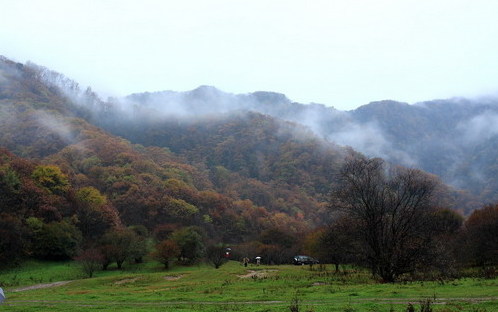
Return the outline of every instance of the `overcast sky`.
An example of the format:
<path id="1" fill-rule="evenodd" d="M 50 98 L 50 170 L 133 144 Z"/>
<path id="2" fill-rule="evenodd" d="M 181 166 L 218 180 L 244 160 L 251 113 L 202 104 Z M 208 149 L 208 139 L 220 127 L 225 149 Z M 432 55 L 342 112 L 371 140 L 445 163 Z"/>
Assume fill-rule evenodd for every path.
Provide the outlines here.
<path id="1" fill-rule="evenodd" d="M 303 103 L 317 102 L 346 111 L 375 100 L 390 99 L 413 103 L 418 101 L 457 96 L 474 96 L 498 93 L 498 1 L 490 0 L 208 0 L 0 0 L 0 54 L 20 62 L 31 61 L 62 73 L 85 86 L 89 85 L 105 97 L 125 95 L 135 92 L 167 90 L 186 91 L 201 85 L 211 85 L 229 93 L 246 93 L 260 90 L 284 93 L 292 100 Z"/>

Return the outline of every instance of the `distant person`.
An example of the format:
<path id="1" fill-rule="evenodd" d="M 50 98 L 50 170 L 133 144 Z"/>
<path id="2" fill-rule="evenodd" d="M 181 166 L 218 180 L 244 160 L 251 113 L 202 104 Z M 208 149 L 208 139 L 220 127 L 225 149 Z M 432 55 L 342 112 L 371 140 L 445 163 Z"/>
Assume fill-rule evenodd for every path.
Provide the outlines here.
<path id="1" fill-rule="evenodd" d="M 248 257 L 244 257 L 242 260 L 244 267 L 247 267 L 249 262 L 250 262 L 250 259 Z"/>
<path id="2" fill-rule="evenodd" d="M 0 288 L 0 304 L 5 300 L 5 296 L 4 292 L 2 288 Z"/>
<path id="3" fill-rule="evenodd" d="M 254 258 L 256 259 L 256 265 L 259 266 L 260 265 L 261 257 L 257 256 L 259 257 Z"/>

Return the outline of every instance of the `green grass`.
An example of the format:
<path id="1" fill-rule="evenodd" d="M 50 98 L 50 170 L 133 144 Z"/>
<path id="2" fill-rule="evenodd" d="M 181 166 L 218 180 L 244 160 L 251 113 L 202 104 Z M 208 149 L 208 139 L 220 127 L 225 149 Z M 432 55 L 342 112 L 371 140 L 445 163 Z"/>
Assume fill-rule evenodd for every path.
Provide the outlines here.
<path id="1" fill-rule="evenodd" d="M 498 279 L 487 280 L 465 278 L 444 283 L 434 282 L 422 282 L 383 284 L 373 280 L 368 272 L 360 270 L 349 270 L 347 274 L 336 274 L 331 271 L 310 271 L 308 267 L 286 265 L 278 266 L 256 266 L 245 268 L 236 262 L 230 262 L 217 270 L 205 265 L 188 267 L 174 266 L 170 271 L 164 271 L 161 265 L 152 261 L 137 265 L 129 263 L 122 272 L 112 267 L 107 271 L 99 271 L 94 278 L 84 279 L 75 262 L 54 263 L 30 261 L 18 269 L 0 272 L 0 283 L 6 292 L 7 300 L 0 310 L 21 311 L 106 311 L 289 311 L 293 300 L 297 299 L 299 311 L 347 311 L 351 312 L 406 311 L 407 301 L 414 302 L 418 312 L 420 302 L 428 298 L 435 300 L 434 310 L 445 312 L 487 312 L 498 311 L 498 300 L 477 300 L 476 298 L 498 297 Z M 11 291 L 28 285 L 73 280 L 68 284 L 56 287 L 16 292 Z M 259 275 L 243 278 L 239 276 L 247 274 L 249 270 L 258 271 Z"/>

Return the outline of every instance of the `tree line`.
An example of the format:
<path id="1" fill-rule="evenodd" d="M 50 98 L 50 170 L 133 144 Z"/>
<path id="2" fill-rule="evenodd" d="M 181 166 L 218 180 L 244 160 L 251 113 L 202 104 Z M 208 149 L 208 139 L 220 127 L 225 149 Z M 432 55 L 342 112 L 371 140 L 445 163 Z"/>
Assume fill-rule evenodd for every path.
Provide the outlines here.
<path id="1" fill-rule="evenodd" d="M 494 276 L 498 258 L 498 205 L 490 205 L 475 211 L 466 219 L 458 213 L 446 207 L 438 194 L 441 185 L 437 178 L 418 170 L 391 166 L 379 159 L 372 159 L 356 155 L 346 160 L 341 170 L 329 203 L 330 223 L 318 229 L 302 228 L 299 233 L 285 217 L 245 239 L 229 242 L 232 249 L 229 259 L 260 256 L 264 264 L 288 264 L 296 253 L 307 253 L 318 258 L 321 262 L 335 264 L 337 271 L 342 264 L 354 264 L 367 267 L 383 281 L 392 282 L 406 276 L 416 277 L 430 274 L 442 277 L 458 276 L 460 267 L 477 266 L 490 276 Z M 106 269 L 114 262 L 119 270 L 126 261 L 140 263 L 148 254 L 168 268 L 172 262 L 189 265 L 208 258 L 217 268 L 226 260 L 225 253 L 226 242 L 222 236 L 213 237 L 207 228 L 183 223 L 165 223 L 149 228 L 141 224 L 125 225 L 108 199 L 94 187 L 72 188 L 68 177 L 57 166 L 36 164 L 16 157 L 4 150 L 0 169 L 1 203 L 0 220 L 0 263 L 4 266 L 17 263 L 26 257 L 45 259 L 75 259 L 81 262 L 90 276 L 97 269 Z M 178 189 L 179 184 L 170 184 L 170 190 Z"/>
<path id="2" fill-rule="evenodd" d="M 89 163 L 103 163 L 94 157 L 79 159 L 73 155 L 72 160 L 82 167 L 83 172 L 92 168 L 88 177 L 81 174 L 67 174 L 57 165 L 40 163 L 18 157 L 4 149 L 0 149 L 0 267 L 18 264 L 27 258 L 64 260 L 85 255 L 98 258 L 102 270 L 114 262 L 120 268 L 126 261 L 141 262 L 144 256 L 156 250 L 155 257 L 165 263 L 164 249 L 170 248 L 169 262 L 175 257 L 180 263 L 191 264 L 212 253 L 213 246 L 224 243 L 233 245 L 245 240 L 259 242 L 257 253 L 270 243 L 269 234 L 289 225 L 284 234 L 292 238 L 296 230 L 305 230 L 304 221 L 294 221 L 285 213 L 270 213 L 265 208 L 256 206 L 249 200 L 234 200 L 213 191 L 199 191 L 187 182 L 167 176 L 162 182 L 157 176 L 140 174 L 128 167 L 96 166 L 89 167 Z M 101 187 L 87 186 L 92 174 L 99 177 L 94 185 Z M 113 151 L 118 153 L 117 161 L 127 158 L 115 145 Z M 164 157 L 164 152 L 157 151 L 156 157 Z M 106 180 L 110 189 L 98 182 Z M 127 171 L 127 176 L 119 177 L 123 170 Z M 100 188 L 111 194 L 112 201 Z M 177 169 L 176 174 L 186 174 Z M 136 218 L 131 216 L 142 215 Z"/>
<path id="3" fill-rule="evenodd" d="M 357 156 L 347 159 L 341 170 L 338 186 L 331 195 L 330 207 L 334 217 L 330 225 L 314 232 L 308 240 L 310 251 L 327 262 L 335 263 L 337 270 L 340 264 L 353 263 L 367 267 L 371 270 L 372 274 L 387 282 L 392 282 L 408 275 L 412 276 L 432 274 L 442 278 L 459 275 L 459 267 L 480 266 L 484 273 L 494 276 L 495 267 L 498 263 L 498 204 L 492 205 L 476 210 L 466 219 L 455 211 L 443 206 L 437 195 L 441 185 L 437 178 L 419 170 L 387 165 L 382 159 Z"/>

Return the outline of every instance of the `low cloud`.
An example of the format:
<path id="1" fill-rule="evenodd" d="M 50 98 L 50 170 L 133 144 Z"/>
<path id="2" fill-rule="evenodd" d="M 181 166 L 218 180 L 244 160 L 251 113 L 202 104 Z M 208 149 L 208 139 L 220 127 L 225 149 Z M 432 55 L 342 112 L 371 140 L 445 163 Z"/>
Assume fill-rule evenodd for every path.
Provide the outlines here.
<path id="1" fill-rule="evenodd" d="M 74 135 L 71 127 L 68 123 L 53 115 L 41 111 L 37 113 L 36 118 L 37 123 L 42 127 L 48 130 L 56 135 L 67 144 L 70 144 L 74 142 Z"/>
<path id="2" fill-rule="evenodd" d="M 186 119 L 195 119 L 214 116 L 222 114 L 239 109 L 242 105 L 240 100 L 234 95 L 223 92 L 212 87 L 203 86 L 188 92 L 163 91 L 163 92 L 133 94 L 125 98 L 117 99 L 122 110 L 132 112 L 137 112 L 153 114 L 164 117 L 172 117 Z"/>
<path id="3" fill-rule="evenodd" d="M 380 157 L 390 161 L 394 161 L 407 166 L 413 166 L 417 164 L 416 160 L 409 156 L 409 154 L 403 151 L 395 149 L 392 145 L 386 138 L 382 130 L 378 125 L 377 122 L 359 123 L 355 123 L 350 121 L 339 130 L 328 134 L 327 139 L 341 145 L 349 146 L 358 151 L 370 157 Z"/>
<path id="4" fill-rule="evenodd" d="M 457 129 L 463 133 L 463 139 L 466 143 L 475 144 L 487 140 L 496 135 L 498 135 L 498 114 L 493 112 L 487 112 L 476 116 L 467 121 L 463 122 L 459 124 Z"/>

